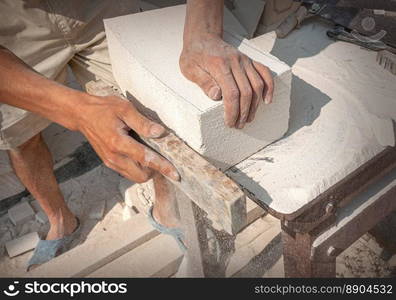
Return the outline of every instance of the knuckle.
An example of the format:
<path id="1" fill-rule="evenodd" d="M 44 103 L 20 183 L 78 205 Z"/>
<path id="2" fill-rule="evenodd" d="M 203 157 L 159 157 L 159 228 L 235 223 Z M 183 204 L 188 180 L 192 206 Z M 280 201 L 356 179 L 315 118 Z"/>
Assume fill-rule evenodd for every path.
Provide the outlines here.
<path id="1" fill-rule="evenodd" d="M 258 67 L 260 69 L 261 73 L 266 73 L 271 74 L 271 72 L 269 68 L 265 65 L 262 64 L 258 62 L 254 62 L 254 65 Z"/>
<path id="2" fill-rule="evenodd" d="M 232 53 L 231 53 L 229 57 L 230 57 L 230 60 L 234 61 L 239 63 L 243 61 L 243 55 L 241 55 L 241 53 L 236 51 Z"/>
<path id="3" fill-rule="evenodd" d="M 136 182 L 138 183 L 142 183 L 146 182 L 151 179 L 151 174 L 147 172 L 142 171 L 142 173 L 141 171 L 138 177 L 137 175 Z"/>
<path id="4" fill-rule="evenodd" d="M 118 150 L 118 146 L 120 143 L 120 137 L 117 135 L 115 135 L 111 137 L 109 141 L 109 150 L 113 153 L 117 152 Z"/>
<path id="5" fill-rule="evenodd" d="M 241 61 L 243 62 L 244 66 L 252 66 L 252 60 L 247 56 L 243 54 L 241 54 Z"/>
<path id="6" fill-rule="evenodd" d="M 139 133 L 145 135 L 145 136 L 149 136 L 151 133 L 151 127 L 153 124 L 153 123 L 147 120 L 143 119 L 139 122 Z"/>
<path id="7" fill-rule="evenodd" d="M 114 167 L 114 166 L 113 162 L 109 159 L 105 159 L 103 162 L 105 166 L 111 169 L 115 168 Z"/>
<path id="8" fill-rule="evenodd" d="M 210 63 L 216 66 L 222 66 L 226 64 L 227 62 L 227 61 L 224 57 L 220 56 L 214 56 L 209 59 L 209 63 Z"/>
<path id="9" fill-rule="evenodd" d="M 241 97 L 244 98 L 250 99 L 252 96 L 252 89 L 249 87 L 245 87 L 241 89 Z"/>
<path id="10" fill-rule="evenodd" d="M 231 101 L 237 101 L 239 98 L 240 97 L 240 93 L 239 89 L 235 88 L 230 88 L 228 91 L 229 97 Z"/>
<path id="11" fill-rule="evenodd" d="M 264 82 L 262 81 L 260 81 L 256 83 L 255 82 L 254 87 L 255 91 L 259 94 L 261 94 L 264 88 Z"/>
<path id="12" fill-rule="evenodd" d="M 121 113 L 123 116 L 127 116 L 128 114 L 131 110 L 132 106 L 129 102 L 130 101 L 123 101 L 119 103 L 119 109 Z"/>

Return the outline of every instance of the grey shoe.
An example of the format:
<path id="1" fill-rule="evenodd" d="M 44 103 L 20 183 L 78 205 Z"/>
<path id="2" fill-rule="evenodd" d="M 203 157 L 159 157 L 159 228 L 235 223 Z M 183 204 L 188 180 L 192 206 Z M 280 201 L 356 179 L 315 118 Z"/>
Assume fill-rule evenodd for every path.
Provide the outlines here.
<path id="1" fill-rule="evenodd" d="M 149 221 L 154 228 L 160 232 L 171 236 L 175 239 L 178 244 L 180 248 L 185 253 L 187 249 L 183 241 L 184 239 L 184 235 L 181 229 L 177 228 L 174 228 L 166 227 L 159 223 L 154 219 L 153 212 L 153 206 L 151 206 L 147 214 Z"/>
<path id="2" fill-rule="evenodd" d="M 27 266 L 27 272 L 35 265 L 39 265 L 49 261 L 55 257 L 67 251 L 72 241 L 76 239 L 80 232 L 81 226 L 80 220 L 77 218 L 77 226 L 73 233 L 69 235 L 59 239 L 53 240 L 42 240 L 40 239 L 31 258 L 30 259 Z"/>

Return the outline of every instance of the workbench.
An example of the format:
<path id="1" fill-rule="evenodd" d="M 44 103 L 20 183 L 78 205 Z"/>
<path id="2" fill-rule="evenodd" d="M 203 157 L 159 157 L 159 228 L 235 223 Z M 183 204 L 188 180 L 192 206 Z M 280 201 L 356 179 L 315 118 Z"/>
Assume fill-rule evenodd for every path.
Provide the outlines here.
<path id="1" fill-rule="evenodd" d="M 343 42 L 335 42 L 326 37 L 327 24 L 315 21 L 304 26 L 283 40 L 277 40 L 272 32 L 251 40 L 256 46 L 269 52 L 293 67 L 292 100 L 289 130 L 285 137 L 224 172 L 219 171 L 172 133 L 161 139 L 144 140 L 147 144 L 170 160 L 180 172 L 182 180 L 178 183 L 173 182 L 188 249 L 185 256 L 187 265 L 184 276 L 201 277 L 225 277 L 227 265 L 234 251 L 235 235 L 246 226 L 246 196 L 281 221 L 285 277 L 335 277 L 335 260 L 339 254 L 396 208 L 396 149 L 393 145 L 394 139 L 394 126 L 391 117 L 396 116 L 394 97 L 396 90 L 394 77 L 376 64 L 374 53 Z M 86 86 L 88 92 L 98 95 L 118 94 L 113 89 L 100 82 L 92 82 Z"/>

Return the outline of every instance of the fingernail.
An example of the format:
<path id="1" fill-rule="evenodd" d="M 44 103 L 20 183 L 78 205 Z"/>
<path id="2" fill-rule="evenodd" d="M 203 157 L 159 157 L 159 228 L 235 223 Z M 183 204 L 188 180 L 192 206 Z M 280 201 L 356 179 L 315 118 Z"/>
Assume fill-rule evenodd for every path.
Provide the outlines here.
<path id="1" fill-rule="evenodd" d="M 176 181 L 180 181 L 181 178 L 180 177 L 179 173 L 176 171 L 172 171 L 169 175 L 172 180 Z"/>
<path id="2" fill-rule="evenodd" d="M 272 100 L 270 96 L 266 96 L 265 99 L 265 104 L 269 104 L 273 101 Z"/>
<path id="3" fill-rule="evenodd" d="M 209 90 L 208 95 L 209 97 L 214 100 L 218 100 L 220 97 L 220 88 L 216 86 L 214 86 Z"/>
<path id="4" fill-rule="evenodd" d="M 153 138 L 157 138 L 164 134 L 165 130 L 165 128 L 160 125 L 156 124 L 152 124 L 154 125 L 151 125 L 150 130 L 150 134 Z"/>

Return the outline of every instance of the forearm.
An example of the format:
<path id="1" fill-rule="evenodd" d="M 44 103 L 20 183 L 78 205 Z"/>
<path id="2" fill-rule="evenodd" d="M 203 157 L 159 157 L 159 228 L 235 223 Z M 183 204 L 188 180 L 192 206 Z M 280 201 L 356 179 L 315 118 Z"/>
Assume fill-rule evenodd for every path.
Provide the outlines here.
<path id="1" fill-rule="evenodd" d="M 190 43 L 199 36 L 208 34 L 217 36 L 221 37 L 223 32 L 223 20 L 224 4 L 224 0 L 187 0 L 187 7 L 185 24 L 184 31 L 184 44 Z"/>
<path id="2" fill-rule="evenodd" d="M 79 111 L 83 113 L 82 103 L 90 101 L 90 95 L 71 89 L 46 78 L 36 72 L 7 49 L 0 47 L 0 102 L 24 109 L 40 115 L 50 120 L 58 123 L 72 130 L 77 130 L 77 122 Z"/>
<path id="3" fill-rule="evenodd" d="M 106 165 L 133 181 L 138 182 L 143 182 L 148 180 L 152 174 L 153 170 L 157 171 L 173 180 L 179 181 L 180 177 L 176 169 L 165 158 L 131 138 L 129 134 L 130 129 L 134 130 L 138 135 L 148 138 L 157 138 L 166 134 L 165 128 L 141 115 L 132 103 L 115 96 L 107 96 L 99 97 L 68 88 L 46 78 L 37 73 L 9 51 L 0 46 L 0 102 L 15 106 L 33 112 L 62 125 L 69 129 L 80 131 L 87 139 Z"/>

